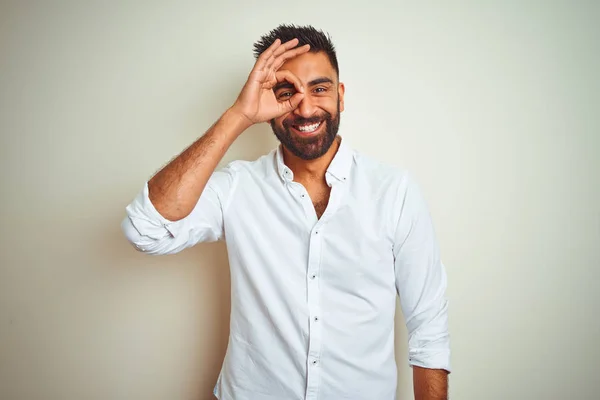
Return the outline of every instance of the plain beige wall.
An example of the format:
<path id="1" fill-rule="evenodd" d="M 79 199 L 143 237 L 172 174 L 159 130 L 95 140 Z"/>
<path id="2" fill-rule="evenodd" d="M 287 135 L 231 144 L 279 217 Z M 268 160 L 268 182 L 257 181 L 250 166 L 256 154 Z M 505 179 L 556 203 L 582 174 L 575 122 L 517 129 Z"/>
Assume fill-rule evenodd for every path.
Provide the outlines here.
<path id="1" fill-rule="evenodd" d="M 464 400 L 598 399 L 597 362 L 600 358 L 600 160 L 600 7 L 592 2 L 539 2 L 507 1 L 417 5 L 394 2 L 249 2 L 100 2 L 14 1 L 0 5 L 0 170 L 2 197 L 0 212 L 0 398 L 8 400 L 120 400 L 209 399 L 224 355 L 228 332 L 229 278 L 224 244 L 200 245 L 177 255 L 155 258 L 136 253 L 119 231 L 125 208 L 149 176 L 196 138 L 233 102 L 253 63 L 251 45 L 261 35 L 282 22 L 311 23 L 330 32 L 339 52 L 341 75 L 348 91 L 340 131 L 356 149 L 389 163 L 409 168 L 418 178 L 430 203 L 449 276 L 450 322 L 453 355 L 452 398 Z M 255 158 L 277 145 L 268 125 L 254 127 L 233 145 L 224 161 Z M 405 330 L 398 316 L 399 398 L 411 400 L 411 373 L 406 360 Z"/>

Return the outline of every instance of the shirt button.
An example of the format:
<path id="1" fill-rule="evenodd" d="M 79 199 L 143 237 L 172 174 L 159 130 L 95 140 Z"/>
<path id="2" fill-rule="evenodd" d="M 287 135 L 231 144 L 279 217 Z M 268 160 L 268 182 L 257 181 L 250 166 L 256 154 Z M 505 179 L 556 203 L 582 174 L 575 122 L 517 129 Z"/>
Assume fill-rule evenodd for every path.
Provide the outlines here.
<path id="1" fill-rule="evenodd" d="M 314 275 L 310 275 L 312 276 L 309 278 L 314 279 L 316 278 L 316 274 L 312 274 Z"/>
<path id="2" fill-rule="evenodd" d="M 319 319 L 319 318 L 315 316 L 314 319 L 314 321 L 318 321 Z"/>
<path id="3" fill-rule="evenodd" d="M 316 359 L 312 361 L 313 366 L 314 365 L 317 365 L 318 361 Z"/>
<path id="4" fill-rule="evenodd" d="M 300 196 L 303 198 L 306 196 L 303 194 Z"/>

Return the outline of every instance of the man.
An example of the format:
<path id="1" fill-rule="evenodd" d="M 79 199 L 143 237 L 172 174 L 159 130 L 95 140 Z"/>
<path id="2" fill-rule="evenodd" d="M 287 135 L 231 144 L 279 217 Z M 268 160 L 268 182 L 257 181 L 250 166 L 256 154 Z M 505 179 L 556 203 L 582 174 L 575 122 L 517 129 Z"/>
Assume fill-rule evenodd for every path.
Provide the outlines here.
<path id="1" fill-rule="evenodd" d="M 231 271 L 231 301 L 230 334 L 227 352 L 214 392 L 220 400 L 343 399 L 387 400 L 395 398 L 397 375 L 394 353 L 395 294 L 399 295 L 409 334 L 409 363 L 413 368 L 415 399 L 420 400 L 446 399 L 450 349 L 447 327 L 446 275 L 427 208 L 414 181 L 402 170 L 386 166 L 353 151 L 338 133 L 340 114 L 344 109 L 344 84 L 339 82 L 339 70 L 335 50 L 328 36 L 314 28 L 281 25 L 255 43 L 256 62 L 237 100 L 200 139 L 190 146 L 148 181 L 139 195 L 129 206 L 122 227 L 129 241 L 139 250 L 149 254 L 172 254 L 201 242 L 226 240 Z M 234 140 L 252 125 L 268 121 L 282 145 L 254 162 L 236 161 L 215 172 L 216 167 Z"/>

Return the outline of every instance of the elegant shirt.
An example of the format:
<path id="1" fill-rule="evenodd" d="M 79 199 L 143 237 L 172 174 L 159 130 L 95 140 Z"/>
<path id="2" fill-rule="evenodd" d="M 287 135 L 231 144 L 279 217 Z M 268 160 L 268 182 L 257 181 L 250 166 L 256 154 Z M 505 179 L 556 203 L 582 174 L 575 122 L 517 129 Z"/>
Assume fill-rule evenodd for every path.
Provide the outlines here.
<path id="1" fill-rule="evenodd" d="M 217 398 L 226 400 L 341 399 L 390 400 L 396 397 L 397 369 L 394 354 L 394 313 L 398 293 L 408 332 L 409 366 L 450 370 L 450 353 L 447 320 L 448 303 L 445 295 L 447 279 L 427 205 L 414 179 L 403 169 L 387 166 L 351 149 L 344 138 L 326 173 L 326 182 L 331 188 L 330 200 L 324 213 L 319 220 L 306 188 L 294 180 L 293 171 L 284 164 L 281 146 L 255 161 L 235 161 L 213 173 L 193 211 L 180 221 L 169 221 L 160 215 L 149 200 L 147 183 L 126 210 L 127 215 L 122 224 L 126 237 L 139 251 L 155 255 L 175 253 L 201 242 L 225 240 L 230 264 L 231 288 L 230 336 L 225 358 L 214 391 Z"/>

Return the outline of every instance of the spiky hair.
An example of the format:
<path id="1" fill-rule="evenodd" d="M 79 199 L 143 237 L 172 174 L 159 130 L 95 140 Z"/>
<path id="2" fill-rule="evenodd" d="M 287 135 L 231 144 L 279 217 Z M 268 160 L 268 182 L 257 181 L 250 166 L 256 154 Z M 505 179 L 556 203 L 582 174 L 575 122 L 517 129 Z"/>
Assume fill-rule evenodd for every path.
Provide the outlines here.
<path id="1" fill-rule="evenodd" d="M 335 49 L 331 39 L 330 35 L 309 25 L 305 26 L 290 25 L 282 24 L 268 33 L 262 36 L 253 46 L 255 59 L 257 58 L 278 38 L 284 43 L 295 38 L 299 39 L 298 47 L 306 44 L 310 44 L 310 52 L 316 53 L 323 52 L 327 55 L 332 66 L 339 77 L 339 68 Z"/>

